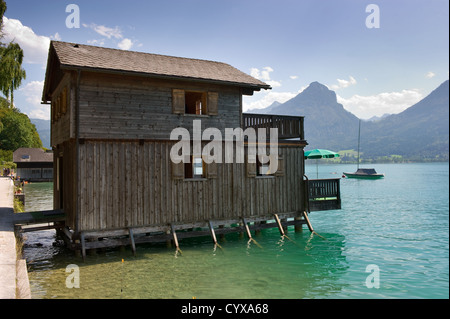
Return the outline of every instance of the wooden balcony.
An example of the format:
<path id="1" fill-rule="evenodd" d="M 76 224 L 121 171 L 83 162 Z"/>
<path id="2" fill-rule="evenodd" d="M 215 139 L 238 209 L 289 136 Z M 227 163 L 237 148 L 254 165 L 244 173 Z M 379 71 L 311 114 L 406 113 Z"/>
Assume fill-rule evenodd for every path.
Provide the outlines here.
<path id="1" fill-rule="evenodd" d="M 313 179 L 305 181 L 308 194 L 309 210 L 314 211 L 330 210 L 341 209 L 340 184 L 340 179 L 339 178 L 335 179 Z"/>
<path id="2" fill-rule="evenodd" d="M 255 129 L 262 128 L 266 128 L 266 131 L 268 138 L 270 133 L 270 128 L 278 128 L 278 139 L 292 139 L 299 138 L 300 140 L 304 140 L 304 117 L 298 116 L 289 116 L 273 115 L 261 114 L 243 113 L 243 130 L 250 127 Z"/>

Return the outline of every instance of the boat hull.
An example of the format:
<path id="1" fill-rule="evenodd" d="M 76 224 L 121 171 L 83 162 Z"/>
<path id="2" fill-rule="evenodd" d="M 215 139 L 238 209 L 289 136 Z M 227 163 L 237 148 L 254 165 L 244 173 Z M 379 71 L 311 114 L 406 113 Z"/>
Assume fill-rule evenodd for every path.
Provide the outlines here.
<path id="1" fill-rule="evenodd" d="M 384 174 L 364 174 L 348 173 L 344 172 L 343 174 L 348 178 L 368 179 L 379 179 L 384 178 Z"/>

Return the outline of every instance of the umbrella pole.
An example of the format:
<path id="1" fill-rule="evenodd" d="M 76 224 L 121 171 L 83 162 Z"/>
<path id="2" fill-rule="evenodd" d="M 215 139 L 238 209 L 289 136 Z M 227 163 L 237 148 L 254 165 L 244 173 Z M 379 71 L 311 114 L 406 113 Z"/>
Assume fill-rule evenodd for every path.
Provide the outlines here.
<path id="1" fill-rule="evenodd" d="M 316 159 L 316 179 L 318 179 L 318 159 Z"/>

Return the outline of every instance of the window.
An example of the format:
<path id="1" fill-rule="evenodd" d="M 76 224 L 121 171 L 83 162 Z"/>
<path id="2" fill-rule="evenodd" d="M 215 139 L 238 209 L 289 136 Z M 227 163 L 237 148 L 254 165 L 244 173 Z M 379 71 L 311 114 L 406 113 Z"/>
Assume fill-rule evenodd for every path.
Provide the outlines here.
<path id="1" fill-rule="evenodd" d="M 190 163 L 184 163 L 184 177 L 187 178 L 204 178 L 205 176 L 204 171 L 205 173 L 204 164 L 204 163 L 201 156 L 191 156 L 191 158 Z"/>
<path id="2" fill-rule="evenodd" d="M 261 161 L 260 163 L 259 156 L 257 156 L 257 176 L 265 176 L 272 175 L 276 172 L 270 172 L 270 161 L 266 161 L 268 162 L 263 164 Z"/>
<path id="3" fill-rule="evenodd" d="M 207 108 L 206 110 L 207 105 L 206 100 L 206 93 L 202 92 L 185 92 L 185 114 L 191 114 L 202 115 L 207 114 Z"/>
<path id="4" fill-rule="evenodd" d="M 172 113 L 177 114 L 212 115 L 213 116 L 218 115 L 218 106 L 219 96 L 217 92 L 188 91 L 180 89 L 173 89 L 172 94 Z"/>

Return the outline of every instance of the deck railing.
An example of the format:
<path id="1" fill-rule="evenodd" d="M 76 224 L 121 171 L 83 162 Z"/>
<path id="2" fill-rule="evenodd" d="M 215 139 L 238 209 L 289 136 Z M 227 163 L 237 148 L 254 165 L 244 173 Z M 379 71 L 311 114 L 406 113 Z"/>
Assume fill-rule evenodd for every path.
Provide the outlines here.
<path id="1" fill-rule="evenodd" d="M 341 209 L 340 183 L 340 179 L 338 178 L 336 179 L 316 179 L 306 180 L 306 188 L 308 193 L 309 209 L 312 211 L 328 210 Z"/>
<path id="2" fill-rule="evenodd" d="M 270 128 L 278 128 L 278 138 L 281 139 L 300 138 L 300 140 L 304 140 L 304 117 L 298 116 L 291 116 L 271 115 L 263 114 L 243 113 L 243 130 L 250 127 L 255 129 L 260 128 L 266 128 L 268 137 L 270 133 Z"/>

